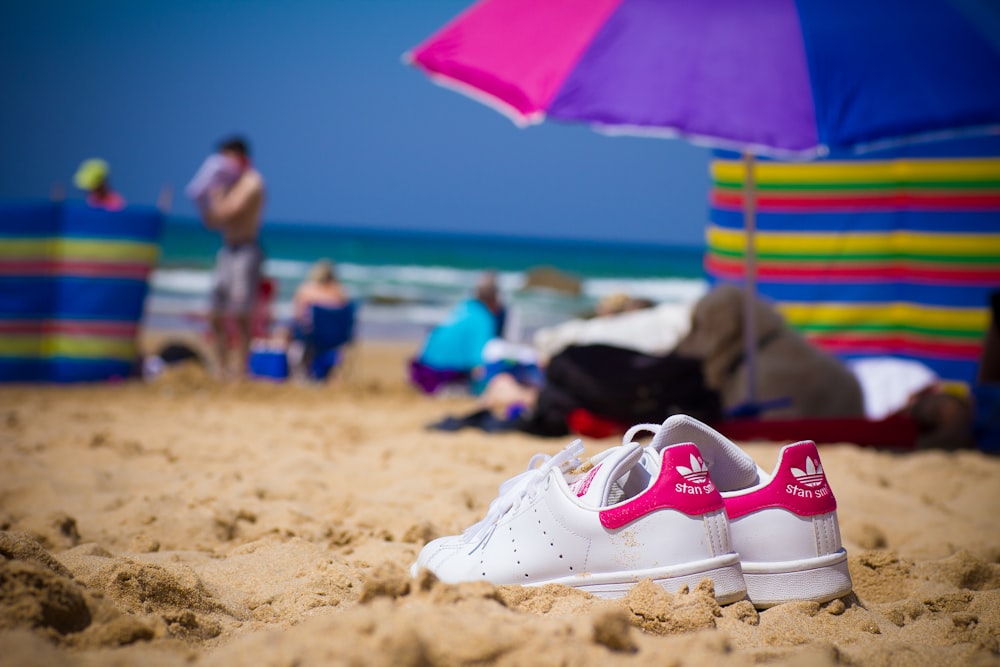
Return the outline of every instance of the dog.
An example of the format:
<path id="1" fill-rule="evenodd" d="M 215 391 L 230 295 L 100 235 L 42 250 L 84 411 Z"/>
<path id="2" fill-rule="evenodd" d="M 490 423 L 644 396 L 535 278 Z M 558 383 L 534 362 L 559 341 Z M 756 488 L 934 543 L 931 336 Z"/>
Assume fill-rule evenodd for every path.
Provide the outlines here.
<path id="1" fill-rule="evenodd" d="M 756 297 L 754 304 L 755 354 L 755 395 L 752 403 L 765 407 L 761 419 L 864 417 L 864 404 L 861 386 L 849 369 L 836 358 L 816 347 L 787 325 L 783 317 L 769 304 Z M 690 332 L 676 345 L 677 354 L 701 358 L 706 385 L 720 393 L 724 410 L 730 412 L 749 403 L 744 331 L 745 307 L 743 289 L 731 284 L 721 284 L 705 295 L 693 308 Z"/>

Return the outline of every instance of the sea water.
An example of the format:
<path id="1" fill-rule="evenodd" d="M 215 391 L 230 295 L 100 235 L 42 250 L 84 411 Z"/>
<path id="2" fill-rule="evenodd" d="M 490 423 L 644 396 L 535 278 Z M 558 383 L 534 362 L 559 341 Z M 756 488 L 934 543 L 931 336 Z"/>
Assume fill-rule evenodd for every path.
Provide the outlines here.
<path id="1" fill-rule="evenodd" d="M 278 285 L 273 314 L 280 320 L 290 317 L 292 295 L 315 261 L 323 257 L 334 261 L 338 275 L 352 297 L 360 300 L 359 335 L 369 338 L 416 339 L 443 320 L 457 302 L 470 296 L 479 276 L 486 270 L 497 271 L 503 300 L 509 305 L 520 339 L 527 340 L 536 329 L 590 313 L 601 298 L 618 292 L 660 303 L 692 302 L 707 290 L 702 267 L 703 248 L 687 246 L 372 229 L 334 225 L 269 223 L 262 228 L 261 241 L 266 258 L 264 273 Z M 208 306 L 213 260 L 221 242 L 219 236 L 193 220 L 170 219 L 165 228 L 159 265 L 152 277 L 152 290 L 147 306 L 146 325 L 155 328 L 189 328 L 203 321 Z M 581 291 L 575 295 L 550 290 L 524 288 L 529 270 L 539 267 L 550 267 L 580 279 Z"/>

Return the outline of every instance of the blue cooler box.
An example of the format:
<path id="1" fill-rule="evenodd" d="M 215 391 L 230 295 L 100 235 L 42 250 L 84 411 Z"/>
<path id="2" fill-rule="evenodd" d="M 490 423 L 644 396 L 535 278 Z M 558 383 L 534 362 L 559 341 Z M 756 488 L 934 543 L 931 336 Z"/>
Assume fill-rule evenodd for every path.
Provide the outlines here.
<path id="1" fill-rule="evenodd" d="M 284 348 L 274 347 L 263 347 L 253 346 L 249 358 L 249 372 L 252 377 L 277 381 L 282 381 L 287 379 L 289 375 L 289 366 L 286 352 Z"/>

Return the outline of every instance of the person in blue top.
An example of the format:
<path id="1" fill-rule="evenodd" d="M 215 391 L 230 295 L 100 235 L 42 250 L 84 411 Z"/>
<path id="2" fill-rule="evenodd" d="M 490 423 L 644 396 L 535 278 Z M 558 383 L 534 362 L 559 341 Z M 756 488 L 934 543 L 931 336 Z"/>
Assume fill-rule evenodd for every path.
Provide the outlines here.
<path id="1" fill-rule="evenodd" d="M 490 272 L 483 275 L 477 285 L 474 297 L 464 300 L 455 307 L 446 320 L 434 328 L 429 335 L 419 355 L 411 366 L 411 371 L 426 379 L 426 383 L 415 377 L 414 381 L 430 393 L 436 390 L 438 378 L 442 384 L 465 377 L 483 363 L 483 349 L 490 340 L 501 336 L 505 315 L 495 274 Z"/>

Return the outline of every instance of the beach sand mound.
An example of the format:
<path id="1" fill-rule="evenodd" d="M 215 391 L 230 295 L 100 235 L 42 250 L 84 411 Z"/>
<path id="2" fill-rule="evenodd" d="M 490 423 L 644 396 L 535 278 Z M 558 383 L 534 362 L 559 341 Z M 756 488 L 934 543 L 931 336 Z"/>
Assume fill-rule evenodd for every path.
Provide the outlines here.
<path id="1" fill-rule="evenodd" d="M 258 656 L 266 664 L 324 664 L 421 665 L 519 665 L 548 664 L 600 665 L 633 659 L 654 638 L 645 636 L 637 628 L 650 628 L 660 635 L 679 635 L 684 646 L 692 646 L 683 634 L 714 626 L 714 618 L 720 614 L 709 582 L 692 593 L 669 594 L 647 581 L 639 584 L 627 597 L 617 601 L 602 600 L 572 588 L 554 585 L 536 587 L 496 586 L 481 582 L 452 585 L 440 583 L 426 574 L 412 581 L 399 566 L 384 564 L 375 568 L 358 605 L 346 614 L 311 620 L 289 631 L 295 649 L 289 654 L 289 645 L 282 641 L 283 648 L 275 651 L 275 635 L 256 635 L 233 643 L 211 656 L 207 664 L 230 664 L 247 655 Z M 731 650 L 726 641 L 707 637 L 695 651 L 720 657 Z M 306 637 L 319 635 L 354 638 L 349 643 L 320 645 Z"/>
<path id="2" fill-rule="evenodd" d="M 642 581 L 620 600 L 603 600 L 567 586 L 494 586 L 486 583 L 444 584 L 426 572 L 412 580 L 407 570 L 426 541 L 460 531 L 483 516 L 502 481 L 519 472 L 534 452 L 553 453 L 566 444 L 517 434 L 437 433 L 423 427 L 446 413 L 469 411 L 467 398 L 428 399 L 407 388 L 403 371 L 411 349 L 362 349 L 355 376 L 326 386 L 222 385 L 191 370 L 152 384 L 0 389 L 0 665 L 148 665 L 168 667 L 216 665 L 693 665 L 998 665 L 1000 656 L 1000 460 L 973 452 L 892 454 L 845 445 L 822 448 L 824 467 L 835 491 L 855 592 L 841 601 L 789 603 L 759 612 L 747 601 L 719 607 L 708 582 L 671 594 Z M 773 465 L 779 446 L 753 443 L 746 450 L 767 469 Z M 614 443 L 585 442 L 589 454 Z"/>
<path id="3" fill-rule="evenodd" d="M 157 630 L 149 621 L 123 614 L 100 594 L 76 581 L 69 570 L 56 560 L 35 541 L 25 534 L 0 533 L 0 553 L 4 558 L 0 562 L 0 628 L 7 630 L 30 630 L 54 643 L 74 647 L 115 647 L 153 638 Z"/>

